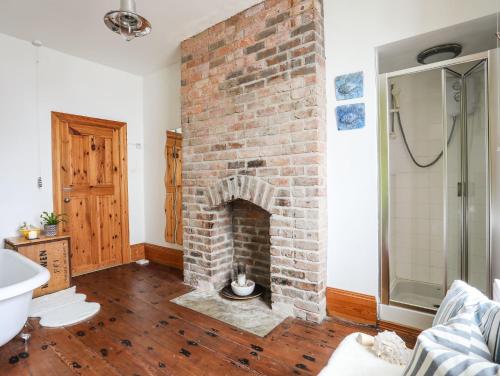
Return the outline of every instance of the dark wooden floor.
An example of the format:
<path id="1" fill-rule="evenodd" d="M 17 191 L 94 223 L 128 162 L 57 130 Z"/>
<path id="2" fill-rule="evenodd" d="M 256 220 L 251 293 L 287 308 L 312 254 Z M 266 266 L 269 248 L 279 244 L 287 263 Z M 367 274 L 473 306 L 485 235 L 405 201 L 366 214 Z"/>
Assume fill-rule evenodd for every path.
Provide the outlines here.
<path id="1" fill-rule="evenodd" d="M 19 338 L 0 348 L 0 375 L 7 375 L 193 375 L 315 375 L 321 370 L 336 347 L 345 336 L 358 330 L 374 334 L 374 329 L 346 324 L 328 319 L 319 326 L 296 319 L 287 319 L 264 339 L 170 302 L 173 298 L 191 290 L 182 283 L 182 277 L 179 271 L 154 264 L 143 267 L 131 264 L 74 278 L 78 292 L 85 293 L 90 301 L 98 301 L 101 305 L 101 311 L 89 321 L 62 329 L 46 329 L 39 326 L 36 320 L 31 320 L 34 327 L 28 357 L 19 356 L 25 350 Z"/>

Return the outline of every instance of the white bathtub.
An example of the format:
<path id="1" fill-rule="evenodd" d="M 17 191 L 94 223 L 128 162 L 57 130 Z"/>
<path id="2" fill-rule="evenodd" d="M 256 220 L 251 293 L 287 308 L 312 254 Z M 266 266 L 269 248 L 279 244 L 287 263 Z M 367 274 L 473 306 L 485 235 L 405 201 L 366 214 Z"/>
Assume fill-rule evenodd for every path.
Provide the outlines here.
<path id="1" fill-rule="evenodd" d="M 50 274 L 48 270 L 15 251 L 0 249 L 0 347 L 16 336 L 22 329 L 27 319 L 33 290 L 47 282 L 50 278 Z"/>

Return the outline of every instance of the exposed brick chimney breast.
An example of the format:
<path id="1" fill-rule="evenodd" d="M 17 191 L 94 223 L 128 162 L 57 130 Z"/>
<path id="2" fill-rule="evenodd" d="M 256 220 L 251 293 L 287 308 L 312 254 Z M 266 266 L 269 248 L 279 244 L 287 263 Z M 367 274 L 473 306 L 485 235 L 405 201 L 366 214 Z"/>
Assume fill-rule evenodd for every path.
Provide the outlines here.
<path id="1" fill-rule="evenodd" d="M 202 289 L 220 289 L 230 280 L 233 261 L 244 261 L 248 265 L 250 277 L 271 288 L 272 309 L 313 321 L 321 321 L 325 315 L 326 235 L 325 80 L 322 2 L 318 0 L 267 0 L 182 42 L 181 88 L 182 100 L 183 160 L 184 277 L 186 283 Z"/>

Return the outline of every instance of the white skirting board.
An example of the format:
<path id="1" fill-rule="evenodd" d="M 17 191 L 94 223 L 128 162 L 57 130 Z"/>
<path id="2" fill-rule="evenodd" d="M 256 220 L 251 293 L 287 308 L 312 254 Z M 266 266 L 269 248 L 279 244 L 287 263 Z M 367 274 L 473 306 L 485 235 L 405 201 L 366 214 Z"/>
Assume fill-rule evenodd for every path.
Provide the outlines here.
<path id="1" fill-rule="evenodd" d="M 100 305 L 97 303 L 85 302 L 86 295 L 76 293 L 76 287 L 72 287 L 65 290 L 43 296 L 32 300 L 29 315 L 31 317 L 40 317 L 40 325 L 53 328 L 71 325 L 81 322 L 95 315 L 100 309 Z"/>

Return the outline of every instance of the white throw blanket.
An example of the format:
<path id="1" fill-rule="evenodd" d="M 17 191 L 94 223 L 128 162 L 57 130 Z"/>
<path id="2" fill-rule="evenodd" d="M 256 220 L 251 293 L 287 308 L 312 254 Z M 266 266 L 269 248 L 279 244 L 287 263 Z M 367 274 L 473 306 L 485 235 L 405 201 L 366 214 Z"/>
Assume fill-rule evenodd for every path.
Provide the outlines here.
<path id="1" fill-rule="evenodd" d="M 321 371 L 320 376 L 402 376 L 405 367 L 400 365 L 392 364 L 376 356 L 372 351 L 370 346 L 361 345 L 357 340 L 359 333 L 353 333 L 344 339 L 332 355 L 326 367 Z M 369 336 L 372 340 L 374 338 Z"/>
<path id="2" fill-rule="evenodd" d="M 410 360 L 412 351 L 406 347 L 405 343 L 395 332 L 385 331 L 375 336 L 373 341 L 372 350 L 378 357 L 393 364 L 405 366 Z"/>

